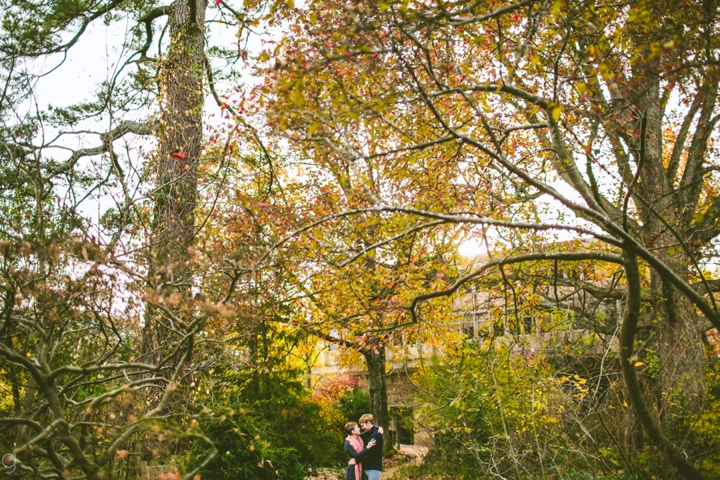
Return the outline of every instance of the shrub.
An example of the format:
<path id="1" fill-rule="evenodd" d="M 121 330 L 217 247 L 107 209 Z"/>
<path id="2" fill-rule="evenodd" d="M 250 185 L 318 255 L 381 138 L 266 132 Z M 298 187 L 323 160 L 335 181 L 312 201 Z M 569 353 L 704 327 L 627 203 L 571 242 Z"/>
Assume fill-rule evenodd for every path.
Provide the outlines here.
<path id="1" fill-rule="evenodd" d="M 357 388 L 342 396 L 337 403 L 337 407 L 341 413 L 344 421 L 343 423 L 350 422 L 350 421 L 357 422 L 360 416 L 370 411 L 370 398 L 368 393 L 359 388 Z"/>

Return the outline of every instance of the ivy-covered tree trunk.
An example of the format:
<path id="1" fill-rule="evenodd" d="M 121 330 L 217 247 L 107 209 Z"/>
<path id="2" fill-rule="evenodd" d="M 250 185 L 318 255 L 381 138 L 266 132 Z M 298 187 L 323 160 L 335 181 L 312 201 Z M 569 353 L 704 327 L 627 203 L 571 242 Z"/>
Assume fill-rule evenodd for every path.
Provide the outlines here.
<path id="1" fill-rule="evenodd" d="M 197 172 L 202 143 L 202 114 L 204 99 L 203 85 L 204 71 L 204 25 L 207 3 L 203 0 L 177 0 L 174 5 L 169 21 L 171 42 L 161 73 L 161 107 L 159 141 L 154 167 L 156 177 L 154 215 L 152 227 L 149 266 L 150 282 L 155 285 L 161 297 L 171 298 L 174 305 L 189 294 L 192 270 L 188 262 L 191 257 L 188 250 L 193 244 L 195 233 L 194 212 L 197 200 Z M 150 304 L 147 311 L 143 341 L 143 353 L 157 360 L 162 356 L 164 339 L 169 333 L 160 323 L 158 309 Z"/>

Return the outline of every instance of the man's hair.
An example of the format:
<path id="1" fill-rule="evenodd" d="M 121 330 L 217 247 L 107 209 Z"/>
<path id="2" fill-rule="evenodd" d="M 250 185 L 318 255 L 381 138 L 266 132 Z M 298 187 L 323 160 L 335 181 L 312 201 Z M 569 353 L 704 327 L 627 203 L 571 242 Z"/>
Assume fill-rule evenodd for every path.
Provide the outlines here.
<path id="1" fill-rule="evenodd" d="M 372 424 L 374 424 L 374 418 L 372 414 L 363 414 L 360 418 L 358 423 L 361 424 L 368 422 Z"/>
<path id="2" fill-rule="evenodd" d="M 355 422 L 349 422 L 345 424 L 344 428 L 348 434 L 352 434 L 353 431 L 356 426 L 357 428 L 358 424 Z"/>

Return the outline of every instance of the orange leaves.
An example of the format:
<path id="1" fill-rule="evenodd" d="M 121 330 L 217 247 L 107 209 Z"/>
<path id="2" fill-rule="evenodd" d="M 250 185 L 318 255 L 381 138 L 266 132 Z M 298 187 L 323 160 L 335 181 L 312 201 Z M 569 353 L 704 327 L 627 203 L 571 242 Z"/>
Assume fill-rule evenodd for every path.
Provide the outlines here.
<path id="1" fill-rule="evenodd" d="M 171 292 L 165 296 L 152 289 L 148 289 L 141 297 L 142 300 L 152 305 L 163 306 L 170 308 L 180 308 L 184 309 L 193 308 L 197 308 L 207 313 L 213 314 L 217 314 L 223 317 L 230 317 L 233 313 L 233 309 L 229 304 L 221 302 L 216 303 L 207 300 L 201 295 L 196 295 L 195 298 L 183 300 L 183 296 L 179 292 L 175 291 Z"/>
<path id="2" fill-rule="evenodd" d="M 160 297 L 155 290 L 148 290 L 140 297 L 143 301 L 154 305 L 158 305 L 160 302 Z"/>
<path id="3" fill-rule="evenodd" d="M 218 313 L 220 316 L 227 317 L 231 316 L 233 312 L 232 308 L 226 303 L 218 303 L 214 304 L 209 302 L 204 302 L 203 306 L 206 311 L 210 313 Z"/>
<path id="4" fill-rule="evenodd" d="M 166 299 L 166 304 L 171 307 L 177 307 L 180 303 L 182 299 L 182 297 L 179 292 L 172 292 Z"/>

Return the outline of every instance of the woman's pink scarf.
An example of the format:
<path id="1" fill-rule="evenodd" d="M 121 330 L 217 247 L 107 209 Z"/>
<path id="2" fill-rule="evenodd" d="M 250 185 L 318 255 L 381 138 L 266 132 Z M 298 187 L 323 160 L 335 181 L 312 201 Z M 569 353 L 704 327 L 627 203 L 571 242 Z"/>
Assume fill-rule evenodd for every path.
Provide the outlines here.
<path id="1" fill-rule="evenodd" d="M 346 439 L 355 450 L 358 454 L 364 449 L 364 445 L 363 441 L 360 437 L 350 434 Z M 355 480 L 362 480 L 362 465 L 358 462 L 355 466 Z"/>

